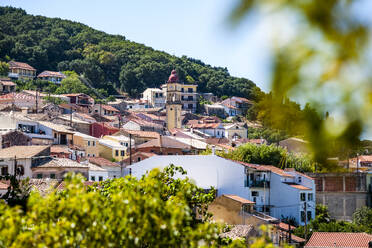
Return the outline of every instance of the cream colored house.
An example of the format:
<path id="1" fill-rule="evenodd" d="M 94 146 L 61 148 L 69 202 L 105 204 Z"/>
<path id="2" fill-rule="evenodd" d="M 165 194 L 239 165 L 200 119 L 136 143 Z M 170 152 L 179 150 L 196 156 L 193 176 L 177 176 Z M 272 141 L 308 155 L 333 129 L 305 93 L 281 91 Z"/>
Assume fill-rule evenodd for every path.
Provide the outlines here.
<path id="1" fill-rule="evenodd" d="M 86 157 L 98 157 L 99 155 L 98 140 L 99 139 L 92 136 L 82 133 L 78 132 L 74 132 L 74 145 L 85 150 Z"/>
<path id="2" fill-rule="evenodd" d="M 121 135 L 117 136 L 105 136 L 100 139 L 99 139 L 98 143 L 99 151 L 99 156 L 104 158 L 110 160 L 120 161 L 126 158 L 128 149 L 129 147 L 129 138 L 125 136 Z M 132 138 L 132 144 L 134 144 L 134 140 Z"/>
<path id="3" fill-rule="evenodd" d="M 0 171 L 2 176 L 9 175 L 14 175 L 15 173 L 22 178 L 31 178 L 33 173 L 31 168 L 37 167 L 41 164 L 47 159 L 49 159 L 50 153 L 50 146 L 12 146 L 0 150 Z"/>
<path id="4" fill-rule="evenodd" d="M 236 123 L 232 123 L 234 124 L 230 124 L 225 126 L 224 125 L 225 131 L 224 133 L 226 138 L 230 140 L 239 139 L 246 139 L 247 137 L 247 128 Z"/>
<path id="5" fill-rule="evenodd" d="M 165 105 L 166 97 L 165 99 L 165 94 L 161 89 L 157 88 L 147 88 L 143 93 L 143 95 L 142 100 L 147 101 L 150 106 L 153 107 L 164 107 Z"/>

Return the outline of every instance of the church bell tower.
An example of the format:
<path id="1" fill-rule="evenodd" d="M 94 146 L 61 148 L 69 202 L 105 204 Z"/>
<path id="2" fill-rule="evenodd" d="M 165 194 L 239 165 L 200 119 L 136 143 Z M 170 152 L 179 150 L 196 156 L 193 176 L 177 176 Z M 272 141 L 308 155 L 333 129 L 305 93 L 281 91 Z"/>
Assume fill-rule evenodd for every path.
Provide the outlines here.
<path id="1" fill-rule="evenodd" d="M 175 128 L 181 128 L 181 113 L 182 109 L 181 98 L 181 89 L 182 87 L 180 83 L 179 84 L 179 79 L 176 71 L 172 70 L 171 74 L 167 82 L 166 101 L 166 114 L 167 126 L 168 130 Z"/>

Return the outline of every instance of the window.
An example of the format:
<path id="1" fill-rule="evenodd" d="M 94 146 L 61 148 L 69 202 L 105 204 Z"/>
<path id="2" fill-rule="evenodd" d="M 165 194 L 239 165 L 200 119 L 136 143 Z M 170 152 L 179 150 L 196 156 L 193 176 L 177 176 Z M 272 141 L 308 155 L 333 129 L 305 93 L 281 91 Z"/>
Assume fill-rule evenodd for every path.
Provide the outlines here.
<path id="1" fill-rule="evenodd" d="M 310 221 L 312 218 L 312 212 L 311 211 L 307 211 L 307 221 Z"/>
<path id="2" fill-rule="evenodd" d="M 168 155 L 173 155 L 173 153 L 168 153 Z"/>
<path id="3" fill-rule="evenodd" d="M 259 196 L 259 192 L 255 191 L 252 191 L 251 194 L 253 196 Z"/>
<path id="4" fill-rule="evenodd" d="M 90 146 L 90 141 L 86 142 L 88 143 L 88 146 Z"/>
<path id="5" fill-rule="evenodd" d="M 305 222 L 305 212 L 303 211 L 301 211 L 301 222 Z"/>
<path id="6" fill-rule="evenodd" d="M 92 157 L 95 157 L 95 154 L 92 154 Z"/>
<path id="7" fill-rule="evenodd" d="M 306 193 L 300 193 L 300 199 L 301 201 L 305 201 L 306 199 Z"/>
<path id="8" fill-rule="evenodd" d="M 298 177 L 298 183 L 301 183 L 302 181 L 302 177 Z"/>
<path id="9" fill-rule="evenodd" d="M 57 133 L 54 133 L 54 138 L 57 139 Z"/>
<path id="10" fill-rule="evenodd" d="M 37 178 L 40 179 L 44 178 L 43 177 L 43 175 L 41 174 L 37 174 Z"/>
<path id="11" fill-rule="evenodd" d="M 99 181 L 103 181 L 103 177 L 101 176 L 99 176 Z"/>
<path id="12" fill-rule="evenodd" d="M 95 176 L 91 176 L 91 181 L 95 181 Z"/>
<path id="13" fill-rule="evenodd" d="M 116 178 L 116 175 L 113 175 L 113 178 Z"/>
<path id="14" fill-rule="evenodd" d="M 308 193 L 308 201 L 313 201 L 313 193 Z"/>
<path id="15" fill-rule="evenodd" d="M 122 157 L 125 156 L 124 150 L 121 150 L 121 155 Z"/>
<path id="16" fill-rule="evenodd" d="M 115 156 L 119 156 L 119 151 L 117 150 L 115 150 Z"/>
<path id="17" fill-rule="evenodd" d="M 193 92 L 193 88 L 188 88 L 188 92 L 191 93 Z"/>
<path id="18" fill-rule="evenodd" d="M 8 166 L 5 166 L 1 168 L 1 175 L 8 175 Z"/>
<path id="19" fill-rule="evenodd" d="M 90 157 L 90 154 L 88 152 L 87 156 Z"/>
<path id="20" fill-rule="evenodd" d="M 92 140 L 92 146 L 95 146 L 96 145 L 94 140 L 93 142 Z"/>
<path id="21" fill-rule="evenodd" d="M 22 175 L 20 176 L 24 175 L 24 171 L 25 173 L 24 168 L 22 165 L 17 165 L 16 174 L 18 175 Z"/>
<path id="22" fill-rule="evenodd" d="M 137 159 L 138 162 L 142 160 L 141 159 L 139 156 Z"/>
<path id="23" fill-rule="evenodd" d="M 188 109 L 193 109 L 193 104 L 188 104 Z"/>
<path id="24" fill-rule="evenodd" d="M 221 134 L 219 133 L 221 132 L 217 131 L 217 135 Z"/>
<path id="25" fill-rule="evenodd" d="M 50 178 L 53 179 L 57 178 L 56 177 L 56 176 L 53 172 L 51 175 L 50 173 Z"/>

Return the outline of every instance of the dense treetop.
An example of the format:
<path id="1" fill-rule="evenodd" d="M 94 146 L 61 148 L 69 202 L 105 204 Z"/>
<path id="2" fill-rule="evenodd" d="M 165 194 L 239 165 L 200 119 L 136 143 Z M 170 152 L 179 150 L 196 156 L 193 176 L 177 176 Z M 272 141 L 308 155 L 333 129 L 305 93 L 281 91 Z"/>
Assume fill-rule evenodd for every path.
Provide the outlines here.
<path id="1" fill-rule="evenodd" d="M 14 60 L 28 63 L 37 69 L 39 73 L 44 70 L 57 70 L 61 71 L 72 70 L 83 75 L 91 81 L 94 87 L 108 89 L 110 94 L 116 89 L 127 92 L 133 96 L 138 96 L 146 87 L 159 87 L 167 78 L 173 68 L 177 69 L 181 80 L 187 82 L 197 82 L 199 92 L 211 92 L 219 96 L 226 95 L 235 95 L 255 99 L 260 93 L 260 89 L 250 80 L 243 78 L 232 77 L 226 68 L 214 67 L 203 63 L 202 61 L 184 56 L 180 58 L 138 43 L 127 40 L 123 35 L 111 35 L 91 28 L 80 23 L 60 19 L 29 15 L 24 10 L 11 7 L 0 7 L 0 60 Z"/>

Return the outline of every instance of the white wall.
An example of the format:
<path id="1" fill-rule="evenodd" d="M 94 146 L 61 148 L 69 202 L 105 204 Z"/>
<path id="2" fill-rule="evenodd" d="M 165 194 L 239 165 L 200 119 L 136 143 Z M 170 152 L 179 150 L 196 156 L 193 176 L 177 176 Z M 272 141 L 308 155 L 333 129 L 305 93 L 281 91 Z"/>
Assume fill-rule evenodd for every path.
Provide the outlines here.
<path id="1" fill-rule="evenodd" d="M 140 125 L 132 121 L 130 121 L 123 125 L 123 128 L 129 130 L 136 130 L 140 131 L 141 129 Z"/>
<path id="2" fill-rule="evenodd" d="M 187 172 L 187 176 L 199 187 L 207 189 L 213 186 L 218 190 L 218 195 L 227 194 L 234 194 L 249 199 L 249 189 L 244 186 L 245 177 L 244 166 L 238 163 L 213 155 L 187 155 L 181 156 L 171 155 L 167 156 L 154 156 L 127 167 L 132 169 L 132 175 L 139 178 L 147 172 L 154 168 L 162 168 L 170 164 L 173 164 L 177 166 L 182 166 Z M 177 177 L 183 178 L 179 174 Z"/>
<path id="3" fill-rule="evenodd" d="M 87 180 L 91 181 L 95 181 L 98 182 L 99 180 L 100 175 L 103 179 L 102 181 L 103 181 L 109 178 L 108 176 L 108 172 L 106 171 L 95 171 L 89 170 L 89 179 Z M 92 176 L 96 177 L 95 178 L 95 180 L 92 180 Z"/>

